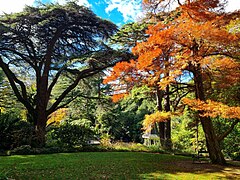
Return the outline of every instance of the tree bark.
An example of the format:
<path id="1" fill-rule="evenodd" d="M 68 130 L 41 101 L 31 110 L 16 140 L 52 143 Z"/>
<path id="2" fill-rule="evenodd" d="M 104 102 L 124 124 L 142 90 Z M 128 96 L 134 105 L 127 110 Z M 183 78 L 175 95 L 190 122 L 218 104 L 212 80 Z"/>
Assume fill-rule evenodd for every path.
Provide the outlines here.
<path id="1" fill-rule="evenodd" d="M 45 143 L 46 127 L 49 114 L 47 114 L 48 95 L 46 94 L 46 90 L 44 93 L 43 89 L 39 88 L 37 98 L 36 109 L 35 113 L 36 112 L 34 119 L 35 130 L 36 140 L 36 146 L 41 147 L 45 146 Z"/>
<path id="2" fill-rule="evenodd" d="M 166 123 L 165 121 L 165 147 L 167 150 L 171 150 L 172 148 L 171 133 L 171 120 L 170 117 Z M 165 91 L 164 104 L 164 111 L 169 112 L 170 110 L 170 103 L 169 90 L 169 86 L 168 84 Z"/>
<path id="3" fill-rule="evenodd" d="M 158 123 L 159 131 L 160 143 L 163 148 L 165 147 L 165 122 L 160 122 Z M 160 90 L 158 86 L 156 86 L 156 93 L 157 105 L 157 109 L 158 111 L 162 111 L 163 110 L 162 103 L 163 96 L 163 92 L 164 91 Z"/>
<path id="4" fill-rule="evenodd" d="M 44 67 L 42 75 L 41 74 L 41 69 L 38 69 L 38 71 L 36 71 L 36 82 L 37 86 L 36 103 L 35 113 L 34 122 L 35 128 L 36 142 L 36 146 L 39 147 L 44 147 L 45 145 L 46 140 L 45 138 L 46 132 L 46 128 L 48 117 L 50 114 L 47 113 L 47 109 L 50 95 L 48 91 L 48 79 L 50 68 L 51 58 L 50 60 L 51 53 L 46 54 L 46 57 L 50 56 L 48 57 L 50 58 L 46 58 L 46 62 L 44 63 Z M 52 49 L 54 47 L 49 47 L 49 49 Z"/>
<path id="5" fill-rule="evenodd" d="M 37 124 L 35 126 L 35 133 L 36 139 L 35 144 L 36 142 L 35 146 L 38 147 L 44 147 L 46 142 L 46 137 L 45 139 L 46 133 L 46 125 L 47 119 L 45 115 L 44 117 L 44 113 L 42 113 L 38 115 L 37 120 Z"/>
<path id="6" fill-rule="evenodd" d="M 163 149 L 171 150 L 172 149 L 171 132 L 171 119 L 170 119 L 166 122 L 160 122 L 158 123 L 159 131 L 160 142 Z M 156 94 L 157 102 L 157 110 L 159 111 L 163 111 L 169 112 L 170 110 L 170 103 L 169 90 L 169 86 L 166 87 L 165 96 L 164 95 L 164 91 L 160 90 L 157 86 L 157 96 Z M 164 107 L 162 107 L 162 100 L 164 100 Z"/>
<path id="7" fill-rule="evenodd" d="M 227 163 L 226 162 L 223 155 L 221 151 L 220 145 L 217 138 L 213 125 L 212 120 L 208 117 L 199 116 L 200 121 L 202 125 L 204 133 L 205 133 L 206 143 L 210 158 L 212 163 L 215 164 L 219 164 L 223 165 Z M 203 80 L 200 66 L 199 64 L 193 68 L 194 79 L 195 85 L 195 92 L 196 98 L 202 101 L 206 101 L 205 96 L 203 84 Z"/>

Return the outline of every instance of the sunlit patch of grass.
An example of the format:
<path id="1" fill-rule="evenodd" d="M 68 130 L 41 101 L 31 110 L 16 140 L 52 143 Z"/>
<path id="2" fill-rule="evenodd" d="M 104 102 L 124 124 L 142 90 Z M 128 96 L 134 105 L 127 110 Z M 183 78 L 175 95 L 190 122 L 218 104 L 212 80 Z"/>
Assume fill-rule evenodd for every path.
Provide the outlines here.
<path id="1" fill-rule="evenodd" d="M 156 145 L 146 146 L 140 143 L 136 143 L 130 142 L 131 143 L 122 142 L 118 141 L 120 142 L 110 143 L 106 143 L 101 145 L 102 148 L 114 151 L 121 151 L 138 152 L 164 152 L 169 153 L 161 148 L 159 145 Z"/>
<path id="2" fill-rule="evenodd" d="M 111 147 L 116 150 L 129 151 L 147 152 L 151 150 L 146 146 L 142 145 L 144 144 L 136 143 L 129 143 L 121 142 L 118 142 L 111 144 Z"/>
<path id="3" fill-rule="evenodd" d="M 202 173 L 200 172 L 196 174 L 192 173 L 178 173 L 174 174 L 161 172 L 153 172 L 155 173 L 144 174 L 140 176 L 144 179 L 161 179 L 170 180 L 174 179 L 185 180 L 201 180 L 218 179 L 226 179 L 226 176 L 220 173 Z"/>

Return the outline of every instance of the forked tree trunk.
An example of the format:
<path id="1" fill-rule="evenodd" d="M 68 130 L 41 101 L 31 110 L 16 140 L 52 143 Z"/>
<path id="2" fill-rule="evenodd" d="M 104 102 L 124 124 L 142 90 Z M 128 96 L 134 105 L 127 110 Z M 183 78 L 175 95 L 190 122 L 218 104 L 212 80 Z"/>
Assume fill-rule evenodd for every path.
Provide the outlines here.
<path id="1" fill-rule="evenodd" d="M 199 116 L 203 128 L 204 134 L 205 132 L 206 143 L 210 158 L 212 163 L 215 164 L 219 164 L 223 165 L 227 163 L 226 162 L 222 153 L 221 150 L 215 131 L 213 126 L 212 121 L 209 117 L 205 117 Z M 194 74 L 195 90 L 196 98 L 200 100 L 205 101 L 205 95 L 204 91 L 202 75 L 200 67 L 200 65 L 196 66 L 198 67 L 194 67 L 193 74 Z"/>

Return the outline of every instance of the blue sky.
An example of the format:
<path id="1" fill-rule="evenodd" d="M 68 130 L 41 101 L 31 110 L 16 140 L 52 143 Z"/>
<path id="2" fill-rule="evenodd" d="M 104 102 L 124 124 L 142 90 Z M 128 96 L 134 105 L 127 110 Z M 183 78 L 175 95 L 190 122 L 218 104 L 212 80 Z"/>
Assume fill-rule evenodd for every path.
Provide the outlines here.
<path id="1" fill-rule="evenodd" d="M 113 22 L 119 26 L 120 26 L 128 22 L 130 22 L 138 19 L 141 15 L 141 0 L 78 0 L 78 4 L 87 6 L 93 10 L 97 15 L 105 19 L 111 20 Z M 25 5 L 25 4 L 30 5 L 34 5 L 36 2 L 36 0 L 0 0 L 0 15 L 3 11 L 4 12 L 8 13 L 21 11 Z M 229 0 L 229 5 L 227 6 L 227 10 L 230 11 L 238 9 L 240 9 L 240 0 Z M 44 3 L 51 2 L 59 2 L 60 4 L 64 4 L 67 0 L 40 0 Z"/>

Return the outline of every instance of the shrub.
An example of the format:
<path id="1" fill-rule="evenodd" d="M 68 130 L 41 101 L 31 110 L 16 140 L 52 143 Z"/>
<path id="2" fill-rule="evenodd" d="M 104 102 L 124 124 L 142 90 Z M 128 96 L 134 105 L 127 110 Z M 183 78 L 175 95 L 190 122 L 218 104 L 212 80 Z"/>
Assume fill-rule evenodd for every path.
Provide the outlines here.
<path id="1" fill-rule="evenodd" d="M 30 145 L 23 145 L 21 146 L 16 148 L 11 151 L 12 154 L 26 155 L 29 154 L 35 154 L 33 149 L 32 149 Z"/>
<path id="2" fill-rule="evenodd" d="M 5 173 L 0 172 L 0 180 L 8 180 L 9 179 Z"/>
<path id="3" fill-rule="evenodd" d="M 6 150 L 13 149 L 20 146 L 25 145 L 30 145 L 32 141 L 33 128 L 32 125 L 25 121 L 23 121 L 17 117 L 14 113 L 10 112 L 4 114 L 0 114 L 0 145 L 1 149 Z"/>
<path id="4" fill-rule="evenodd" d="M 78 146 L 85 146 L 90 139 L 94 138 L 94 134 L 96 134 L 89 128 L 87 128 L 83 126 L 75 124 L 66 123 L 66 124 L 61 125 L 60 127 L 54 128 L 49 132 L 47 138 L 48 136 L 47 145 L 50 146 L 55 146 L 70 147 L 70 148 Z"/>
<path id="5" fill-rule="evenodd" d="M 231 154 L 232 159 L 238 161 L 240 161 L 240 152 L 235 152 Z"/>

